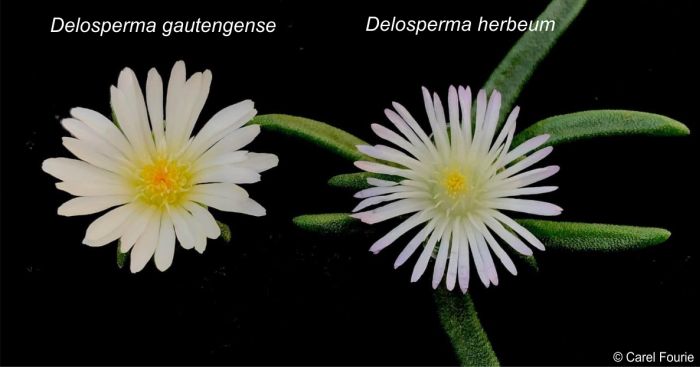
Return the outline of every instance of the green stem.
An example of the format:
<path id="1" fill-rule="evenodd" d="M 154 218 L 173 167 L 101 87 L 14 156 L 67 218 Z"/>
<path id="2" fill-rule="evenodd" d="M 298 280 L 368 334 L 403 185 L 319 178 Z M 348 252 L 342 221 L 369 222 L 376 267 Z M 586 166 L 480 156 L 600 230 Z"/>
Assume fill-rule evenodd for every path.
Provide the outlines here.
<path id="1" fill-rule="evenodd" d="M 450 292 L 445 289 L 441 288 L 434 292 L 434 298 L 439 318 L 445 331 L 450 339 L 456 355 L 462 366 L 498 366 L 499 362 L 487 336 L 479 320 L 473 301 L 469 295 L 463 295 L 458 292 Z"/>

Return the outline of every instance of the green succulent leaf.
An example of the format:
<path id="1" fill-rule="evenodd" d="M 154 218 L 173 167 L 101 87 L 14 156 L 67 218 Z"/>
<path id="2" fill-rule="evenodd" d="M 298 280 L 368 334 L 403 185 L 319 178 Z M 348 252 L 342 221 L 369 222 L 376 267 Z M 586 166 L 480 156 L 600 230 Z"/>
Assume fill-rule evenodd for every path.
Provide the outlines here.
<path id="1" fill-rule="evenodd" d="M 661 228 L 589 223 L 566 222 L 526 219 L 517 221 L 543 242 L 548 249 L 560 249 L 570 251 L 599 252 L 613 252 L 643 248 L 659 244 L 664 242 L 672 235 L 669 231 Z"/>
<path id="2" fill-rule="evenodd" d="M 358 172 L 354 173 L 342 174 L 331 177 L 328 182 L 330 186 L 338 188 L 355 190 L 359 190 L 371 187 L 366 180 L 371 177 L 380 179 L 396 181 L 402 179 L 395 176 L 371 173 L 369 172 Z"/>
<path id="3" fill-rule="evenodd" d="M 120 248 L 121 248 L 121 240 L 118 240 L 116 248 L 116 263 L 119 269 L 122 269 L 125 263 L 128 256 L 128 252 L 122 252 Z"/>
<path id="4" fill-rule="evenodd" d="M 270 114 L 268 115 L 261 115 L 252 119 L 250 123 L 254 124 L 258 124 L 264 129 L 282 133 L 308 141 L 344 158 L 352 161 L 361 160 L 374 160 L 362 154 L 357 150 L 356 145 L 363 145 L 367 143 L 351 134 L 325 123 L 302 117 L 280 114 Z"/>
<path id="5" fill-rule="evenodd" d="M 514 251 L 510 251 L 512 257 L 514 257 L 518 259 L 526 266 L 535 272 L 539 272 L 539 266 L 535 256 L 531 255 L 529 256 L 518 253 L 517 252 L 513 250 Z"/>
<path id="6" fill-rule="evenodd" d="M 339 235 L 352 233 L 356 233 L 362 229 L 361 221 L 352 217 L 347 213 L 326 213 L 322 214 L 315 214 L 303 215 L 293 218 L 293 223 L 302 229 L 312 232 L 316 232 L 326 234 Z"/>
<path id="7" fill-rule="evenodd" d="M 219 238 L 223 239 L 226 243 L 230 243 L 232 237 L 230 227 L 226 224 L 218 220 L 216 220 L 216 222 L 220 229 L 220 236 Z"/>
<path id="8" fill-rule="evenodd" d="M 537 122 L 516 135 L 513 140 L 514 147 L 530 138 L 544 134 L 552 135 L 545 145 L 555 145 L 580 140 L 603 136 L 636 135 L 659 136 L 684 136 L 690 133 L 689 128 L 682 123 L 668 117 L 656 114 L 643 112 L 622 110 L 591 110 L 555 116 Z"/>
<path id="9" fill-rule="evenodd" d="M 498 366 L 499 362 L 494 352 L 487 336 L 479 320 L 474 304 L 469 295 L 463 295 L 457 292 L 450 292 L 445 289 L 441 288 L 434 292 L 434 298 L 439 318 L 445 331 L 449 337 L 455 352 L 462 366 Z"/>
<path id="10" fill-rule="evenodd" d="M 581 10 L 585 4 L 586 0 L 553 0 L 539 16 L 538 20 L 554 20 L 556 25 L 553 31 L 543 32 L 525 32 L 489 77 L 484 87 L 489 93 L 496 88 L 502 95 L 501 116 L 500 123 L 503 123 L 503 115 L 508 114 L 511 110 L 522 89 L 530 78 L 539 64 L 546 56 Z"/>

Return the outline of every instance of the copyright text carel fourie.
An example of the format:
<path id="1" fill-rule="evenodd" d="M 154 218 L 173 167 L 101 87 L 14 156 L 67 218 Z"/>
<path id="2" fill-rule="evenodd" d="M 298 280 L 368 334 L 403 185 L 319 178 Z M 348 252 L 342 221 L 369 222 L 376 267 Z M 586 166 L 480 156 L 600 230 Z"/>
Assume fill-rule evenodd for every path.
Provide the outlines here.
<path id="1" fill-rule="evenodd" d="M 625 363 L 642 364 L 646 365 L 651 364 L 691 364 L 695 362 L 695 358 L 694 354 L 686 352 L 680 353 L 673 353 L 665 351 L 658 351 L 641 353 L 633 351 L 623 352 L 618 351 L 618 352 L 613 353 L 613 361 L 617 363 Z"/>

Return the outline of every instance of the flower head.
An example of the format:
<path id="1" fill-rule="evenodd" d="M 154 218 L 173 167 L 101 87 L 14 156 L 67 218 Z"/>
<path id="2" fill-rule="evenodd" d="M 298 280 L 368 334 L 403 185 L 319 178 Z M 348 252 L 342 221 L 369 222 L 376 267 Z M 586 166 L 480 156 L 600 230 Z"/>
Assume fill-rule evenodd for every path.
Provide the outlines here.
<path id="1" fill-rule="evenodd" d="M 373 244 L 370 250 L 376 254 L 413 228 L 422 226 L 396 259 L 395 267 L 401 266 L 423 243 L 423 249 L 413 270 L 412 281 L 417 281 L 425 271 L 431 257 L 435 258 L 432 284 L 435 289 L 446 275 L 447 288 L 452 290 L 458 280 L 462 292 L 466 292 L 469 286 L 470 264 L 474 265 L 479 278 L 485 286 L 499 283 L 492 252 L 513 275 L 517 269 L 500 243 L 504 243 L 523 255 L 533 255 L 527 244 L 544 251 L 544 245 L 526 229 L 501 211 L 507 211 L 549 216 L 561 214 L 562 208 L 546 202 L 515 198 L 519 196 L 545 193 L 557 190 L 555 186 L 527 187 L 555 174 L 560 168 L 556 166 L 525 170 L 551 153 L 552 146 L 536 150 L 548 140 L 548 135 L 537 136 L 515 147 L 511 147 L 519 108 L 512 110 L 500 132 L 498 126 L 501 97 L 495 90 L 488 100 L 484 89 L 477 94 L 475 118 L 472 122 L 472 101 L 470 88 L 450 87 L 448 98 L 448 108 L 446 112 L 439 98 L 423 89 L 425 106 L 432 132 L 430 137 L 405 108 L 396 102 L 393 110 L 387 108 L 384 113 L 400 134 L 379 124 L 373 124 L 372 129 L 381 138 L 395 145 L 398 149 L 383 145 L 357 146 L 361 152 L 384 163 L 365 161 L 356 162 L 356 167 L 369 172 L 394 176 L 386 179 L 368 178 L 373 187 L 357 192 L 355 197 L 363 199 L 355 209 L 353 216 L 370 225 L 396 217 L 411 214 L 404 221 Z M 370 210 L 360 211 L 379 204 L 384 204 Z"/>
<path id="2" fill-rule="evenodd" d="M 207 207 L 256 216 L 265 216 L 265 209 L 250 197 L 240 185 L 260 181 L 260 173 L 277 165 L 279 159 L 274 155 L 240 150 L 254 139 L 260 131 L 259 125 L 243 126 L 256 115 L 253 102 L 248 100 L 234 104 L 218 112 L 193 136 L 194 127 L 209 93 L 212 75 L 209 70 L 196 73 L 187 80 L 184 61 L 174 64 L 167 87 L 165 109 L 163 83 L 156 69 L 151 69 L 147 78 L 145 100 L 134 72 L 126 67 L 120 74 L 117 85 L 111 87 L 111 104 L 116 121 L 112 121 L 98 112 L 83 108 L 73 108 L 70 112 L 73 117 L 62 120 L 62 125 L 73 137 L 63 137 L 63 145 L 79 159 L 51 158 L 43 161 L 42 170 L 62 181 L 56 184 L 57 188 L 76 196 L 59 207 L 58 214 L 68 216 L 87 215 L 113 208 L 90 224 L 83 242 L 90 246 L 101 246 L 119 239 L 122 253 L 131 250 L 131 272 L 140 271 L 153 256 L 158 269 L 164 271 L 172 264 L 176 239 L 184 249 L 195 249 L 201 253 L 206 249 L 207 238 L 218 238 L 221 230 Z"/>

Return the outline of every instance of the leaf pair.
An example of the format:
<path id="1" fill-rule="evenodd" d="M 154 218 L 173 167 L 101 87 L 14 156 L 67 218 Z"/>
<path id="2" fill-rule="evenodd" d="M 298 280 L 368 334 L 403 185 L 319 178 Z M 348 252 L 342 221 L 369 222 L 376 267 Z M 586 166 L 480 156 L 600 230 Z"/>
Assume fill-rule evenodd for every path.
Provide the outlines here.
<path id="1" fill-rule="evenodd" d="M 655 245 L 666 241 L 670 236 L 670 232 L 660 228 L 588 223 L 553 221 L 529 219 L 521 219 L 516 221 L 529 230 L 549 248 L 558 250 L 592 252 L 612 252 L 637 249 Z M 351 217 L 346 213 L 324 213 L 326 214 L 303 215 L 294 218 L 294 223 L 301 228 L 308 231 L 339 235 L 360 231 L 365 225 L 358 220 Z"/>

